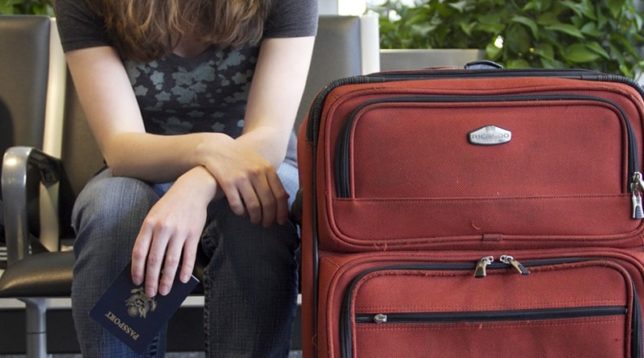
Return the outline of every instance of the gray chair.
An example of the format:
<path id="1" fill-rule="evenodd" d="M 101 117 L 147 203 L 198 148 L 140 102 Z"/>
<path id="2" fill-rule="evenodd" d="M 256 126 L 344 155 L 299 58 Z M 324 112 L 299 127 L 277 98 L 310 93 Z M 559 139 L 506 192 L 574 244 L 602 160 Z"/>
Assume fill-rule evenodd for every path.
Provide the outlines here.
<path id="1" fill-rule="evenodd" d="M 48 61 L 49 37 L 49 22 L 47 18 L 41 17 L 30 17 L 26 19 L 22 17 L 12 17 L 7 19 L 0 24 L 0 48 L 7 50 L 0 51 L 0 63 L 4 66 L 0 71 L 0 153 L 4 153 L 7 148 L 17 145 L 26 145 L 41 148 L 44 125 L 45 101 L 47 91 Z M 4 228 L 2 216 L 2 196 L 0 192 L 0 269 L 6 267 L 6 249 L 4 237 Z M 43 79 L 34 81 L 25 81 L 26 78 Z"/>
<path id="2" fill-rule="evenodd" d="M 314 48 L 311 66 L 301 104 L 297 115 L 296 128 L 303 121 L 314 98 L 320 90 L 333 80 L 341 78 L 363 74 L 363 56 L 378 56 L 378 54 L 363 54 L 362 46 L 363 40 L 363 32 L 361 28 L 361 18 L 356 16 L 342 16 L 324 15 L 320 16 L 318 32 Z"/>
<path id="3" fill-rule="evenodd" d="M 38 186 L 42 184 L 48 187 L 58 186 L 58 212 L 60 219 L 58 234 L 62 243 L 73 239 L 73 233 L 68 225 L 73 200 L 84 184 L 102 165 L 102 160 L 85 122 L 73 88 L 70 84 L 66 89 L 64 119 L 61 131 L 57 135 L 62 143 L 58 157 L 47 154 L 33 147 L 22 146 L 10 148 L 5 154 L 3 163 L 2 188 L 5 197 L 10 204 L 5 209 L 7 239 L 10 244 L 8 268 L 0 278 L 0 297 L 18 297 L 27 303 L 28 357 L 43 357 L 47 354 L 45 325 L 46 297 L 69 297 L 71 286 L 73 257 L 70 252 L 53 251 L 34 254 L 35 241 L 31 236 L 37 237 L 30 228 L 33 217 L 27 214 L 30 202 L 36 202 L 39 193 Z M 321 16 L 312 65 L 298 119 L 304 118 L 315 94 L 332 80 L 362 73 L 361 26 L 359 17 Z M 6 20 L 0 17 L 0 23 Z M 0 44 L 0 53 L 4 51 Z"/>
<path id="4" fill-rule="evenodd" d="M 45 205 L 40 205 L 56 199 L 45 199 L 40 192 L 50 194 L 41 189 L 41 184 L 54 189 L 50 192 L 55 196 L 60 192 L 61 199 L 67 197 L 71 187 L 69 180 L 61 180 L 60 163 L 44 152 L 60 156 L 62 138 L 71 134 L 78 126 L 68 125 L 63 137 L 60 132 L 65 102 L 72 102 L 75 97 L 66 93 L 66 68 L 55 25 L 49 17 L 33 16 L 0 16 L 0 109 L 0 121 L 3 151 L 8 147 L 3 166 L 3 188 L 5 233 L 7 248 L 7 267 L 0 279 L 0 298 L 18 298 L 26 304 L 27 353 L 29 357 L 44 356 L 46 352 L 46 298 L 69 296 L 73 258 L 70 252 L 60 252 L 61 235 L 68 236 L 71 231 L 64 226 L 46 224 L 51 221 L 50 215 L 42 216 Z M 67 106 L 69 114 L 79 109 L 72 104 Z M 63 205 L 60 213 L 66 213 L 69 209 Z M 84 169 L 89 167 L 77 166 Z"/>

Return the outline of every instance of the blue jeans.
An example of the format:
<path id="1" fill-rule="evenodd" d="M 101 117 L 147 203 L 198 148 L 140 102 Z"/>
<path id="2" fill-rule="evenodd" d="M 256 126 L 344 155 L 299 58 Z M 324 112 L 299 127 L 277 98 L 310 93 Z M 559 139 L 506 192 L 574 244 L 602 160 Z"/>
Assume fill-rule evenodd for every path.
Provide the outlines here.
<path id="1" fill-rule="evenodd" d="M 299 244 L 296 229 L 292 224 L 274 225 L 269 228 L 251 224 L 248 218 L 236 216 L 228 207 L 225 199 L 211 203 L 208 209 L 208 218 L 201 239 L 201 249 L 208 259 L 203 282 L 205 291 L 204 326 L 207 357 L 284 357 L 288 355 L 292 323 L 295 315 L 297 290 L 297 266 L 295 252 Z M 91 180 L 83 190 L 76 201 L 72 221 L 78 236 L 73 247 L 76 258 L 72 288 L 72 306 L 75 325 L 83 357 L 134 357 L 139 356 L 88 317 L 88 313 L 102 293 L 129 262 L 135 238 L 147 213 L 159 198 L 157 188 L 137 179 L 113 176 L 106 170 Z M 297 168 L 285 161 L 278 171 L 286 190 L 294 199 L 297 188 Z M 165 351 L 164 332 L 151 344 L 145 357 L 163 356 Z"/>

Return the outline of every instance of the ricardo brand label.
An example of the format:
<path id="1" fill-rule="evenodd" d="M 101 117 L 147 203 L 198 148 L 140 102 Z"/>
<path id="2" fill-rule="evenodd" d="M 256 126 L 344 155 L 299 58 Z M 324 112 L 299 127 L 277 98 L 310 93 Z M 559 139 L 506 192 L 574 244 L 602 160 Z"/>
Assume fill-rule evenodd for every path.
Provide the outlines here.
<path id="1" fill-rule="evenodd" d="M 509 131 L 493 125 L 489 125 L 469 133 L 469 140 L 471 144 L 478 145 L 484 145 L 488 146 L 493 145 L 498 145 L 510 142 L 512 138 L 512 133 Z"/>

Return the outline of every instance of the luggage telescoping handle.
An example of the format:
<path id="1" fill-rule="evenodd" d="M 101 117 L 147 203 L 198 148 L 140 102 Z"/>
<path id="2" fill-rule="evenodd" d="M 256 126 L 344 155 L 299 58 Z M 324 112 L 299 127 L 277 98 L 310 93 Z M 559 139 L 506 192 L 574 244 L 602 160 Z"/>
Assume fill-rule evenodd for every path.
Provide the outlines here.
<path id="1" fill-rule="evenodd" d="M 504 67 L 500 64 L 493 61 L 487 60 L 478 60 L 476 61 L 468 62 L 464 67 L 465 70 L 493 70 L 495 69 L 502 70 Z"/>

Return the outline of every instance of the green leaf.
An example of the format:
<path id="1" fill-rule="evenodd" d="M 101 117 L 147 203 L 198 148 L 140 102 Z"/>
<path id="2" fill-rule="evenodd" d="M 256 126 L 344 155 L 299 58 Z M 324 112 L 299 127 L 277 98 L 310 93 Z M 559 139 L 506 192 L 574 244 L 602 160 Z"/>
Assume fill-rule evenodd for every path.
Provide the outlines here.
<path id="1" fill-rule="evenodd" d="M 467 5 L 468 5 L 468 1 L 458 1 L 460 2 L 452 3 L 448 4 L 448 6 L 452 8 L 457 10 L 458 12 L 462 13 L 464 12 Z"/>
<path id="2" fill-rule="evenodd" d="M 580 31 L 584 34 L 593 37 L 600 37 L 604 34 L 597 28 L 597 26 L 595 22 L 588 22 L 582 27 Z"/>
<path id="3" fill-rule="evenodd" d="M 504 47 L 510 51 L 514 53 L 520 54 L 524 54 L 528 52 L 530 48 L 532 41 L 530 35 L 526 29 L 522 26 L 518 25 L 512 25 L 508 30 L 504 38 Z"/>
<path id="4" fill-rule="evenodd" d="M 541 13 L 537 19 L 537 23 L 540 25 L 544 26 L 548 26 L 558 24 L 560 23 L 555 12 L 549 12 L 545 13 Z"/>
<path id="5" fill-rule="evenodd" d="M 513 60 L 510 60 L 506 62 L 505 67 L 512 69 L 529 68 L 531 67 L 529 63 L 526 60 L 522 59 L 517 59 Z"/>
<path id="6" fill-rule="evenodd" d="M 583 15 L 583 5 L 572 1 L 561 1 L 560 4 L 576 13 L 579 17 Z"/>
<path id="7" fill-rule="evenodd" d="M 459 23 L 459 27 L 467 36 L 471 36 L 472 32 L 472 30 L 476 27 L 477 23 L 473 22 L 469 23 L 463 21 Z"/>
<path id="8" fill-rule="evenodd" d="M 565 33 L 571 36 L 578 38 L 583 39 L 584 37 L 580 30 L 574 26 L 568 24 L 564 24 L 561 23 L 552 25 L 546 27 L 546 29 Z"/>
<path id="9" fill-rule="evenodd" d="M 538 27 L 537 23 L 533 20 L 529 18 L 522 16 L 515 15 L 511 20 L 513 22 L 522 24 L 528 27 L 531 31 L 534 38 L 538 38 Z"/>
<path id="10" fill-rule="evenodd" d="M 494 45 L 494 43 L 490 43 L 486 46 L 485 50 L 486 54 L 486 58 L 490 59 L 491 60 L 497 60 L 500 56 L 503 50 L 502 48 L 499 48 Z"/>
<path id="11" fill-rule="evenodd" d="M 586 63 L 595 61 L 599 59 L 600 55 L 597 53 L 591 50 L 584 44 L 577 43 L 569 46 L 565 49 L 563 55 L 565 59 L 573 63 Z"/>
<path id="12" fill-rule="evenodd" d="M 537 5 L 539 3 L 536 1 L 530 1 L 530 2 L 523 6 L 522 11 L 527 12 L 531 10 L 536 10 L 537 12 L 541 12 L 538 10 L 540 10 Z"/>
<path id="13" fill-rule="evenodd" d="M 0 0 L 0 14 L 4 14 L 8 15 L 15 14 L 16 12 L 15 6 L 21 3 L 23 1 L 21 0 Z"/>
<path id="14" fill-rule="evenodd" d="M 607 17 L 602 10 L 602 6 L 601 8 L 598 4 L 597 13 L 597 25 L 599 29 L 605 28 L 604 27 L 608 23 L 608 19 Z"/>
<path id="15" fill-rule="evenodd" d="M 621 13 L 622 9 L 625 5 L 625 0 L 606 0 L 606 4 L 613 18 L 615 19 L 619 18 L 619 14 Z"/>
<path id="16" fill-rule="evenodd" d="M 637 13 L 634 13 L 634 19 L 636 26 L 637 30 L 639 30 L 641 31 L 644 24 L 644 21 L 641 15 Z"/>
<path id="17" fill-rule="evenodd" d="M 623 52 L 612 43 L 611 44 L 610 42 L 609 47 L 611 58 L 621 63 L 623 63 L 625 60 L 623 53 Z"/>
<path id="18" fill-rule="evenodd" d="M 554 48 L 551 44 L 547 43 L 543 43 L 545 44 L 539 44 L 535 49 L 535 53 L 543 59 L 549 60 L 550 61 L 554 60 Z"/>
<path id="19" fill-rule="evenodd" d="M 579 0 L 575 1 L 566 0 L 559 3 L 566 8 L 571 10 L 580 18 L 586 17 L 592 20 L 596 20 L 596 16 L 594 10 L 593 4 L 588 0 L 584 0 L 579 3 Z"/>
<path id="20" fill-rule="evenodd" d="M 486 14 L 478 18 L 479 24 L 479 30 L 493 34 L 500 34 L 504 30 L 506 25 L 501 21 L 499 21 L 498 14 Z"/>
<path id="21" fill-rule="evenodd" d="M 544 68 L 562 68 L 566 67 L 565 64 L 560 61 L 556 60 L 551 60 L 543 58 L 542 57 L 541 62 Z"/>
<path id="22" fill-rule="evenodd" d="M 627 77 L 633 78 L 633 74 L 631 70 L 624 64 L 620 64 L 619 69 L 622 74 L 623 75 Z"/>
<path id="23" fill-rule="evenodd" d="M 582 0 L 582 11 L 584 15 L 588 18 L 592 20 L 597 20 L 597 16 L 595 14 L 595 9 L 593 4 L 593 0 Z"/>
<path id="24" fill-rule="evenodd" d="M 608 53 L 599 43 L 595 42 L 589 42 L 591 43 L 586 43 L 586 47 L 592 51 L 602 56 L 603 58 L 608 59 L 611 57 Z"/>

